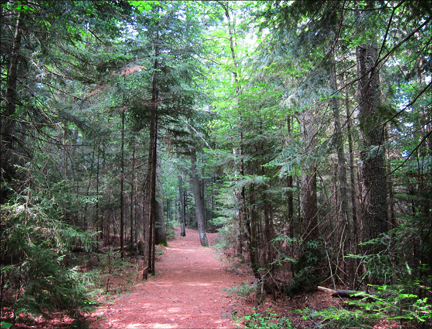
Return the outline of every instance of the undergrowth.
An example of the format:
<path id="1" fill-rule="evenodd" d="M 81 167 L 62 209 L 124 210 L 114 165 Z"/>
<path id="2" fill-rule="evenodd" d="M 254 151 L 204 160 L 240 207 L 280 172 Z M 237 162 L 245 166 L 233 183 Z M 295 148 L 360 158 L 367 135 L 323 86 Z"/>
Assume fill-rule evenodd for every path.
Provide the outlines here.
<path id="1" fill-rule="evenodd" d="M 279 315 L 275 312 L 267 309 L 264 314 L 258 312 L 252 313 L 254 314 L 247 315 L 240 319 L 236 320 L 235 324 L 239 325 L 241 323 L 245 328 L 250 329 L 274 329 L 291 328 L 295 328 L 291 323 L 288 318 Z"/>
<path id="2" fill-rule="evenodd" d="M 221 290 L 226 291 L 230 294 L 234 293 L 241 297 L 247 297 L 257 292 L 258 288 L 258 284 L 256 283 L 249 284 L 245 283 L 243 283 L 243 284 L 229 288 L 224 288 Z"/>
<path id="3" fill-rule="evenodd" d="M 297 311 L 303 314 L 303 319 L 313 319 L 326 328 L 373 328 L 377 322 L 385 320 L 392 321 L 398 324 L 400 328 L 407 326 L 413 326 L 417 328 L 431 328 L 432 312 L 432 305 L 431 300 L 427 297 L 422 297 L 431 288 L 422 286 L 415 282 L 410 286 L 400 284 L 388 285 L 371 285 L 372 293 L 360 292 L 355 295 L 358 299 L 346 301 L 347 308 L 339 308 L 333 307 L 319 311 L 307 309 Z"/>

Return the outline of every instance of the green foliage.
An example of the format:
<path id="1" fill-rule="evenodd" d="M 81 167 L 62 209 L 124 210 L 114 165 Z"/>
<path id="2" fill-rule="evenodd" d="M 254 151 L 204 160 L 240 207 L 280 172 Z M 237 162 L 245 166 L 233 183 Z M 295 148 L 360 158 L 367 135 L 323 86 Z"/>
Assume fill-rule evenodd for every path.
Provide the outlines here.
<path id="1" fill-rule="evenodd" d="M 366 270 L 363 274 L 363 278 L 373 279 L 384 284 L 391 283 L 395 278 L 400 280 L 404 279 L 407 283 L 417 281 L 417 275 L 421 272 L 422 280 L 422 284 L 428 285 L 432 282 L 430 277 L 426 274 L 430 271 L 425 263 L 419 267 L 412 259 L 406 259 L 405 254 L 411 250 L 413 244 L 417 244 L 418 235 L 422 233 L 417 224 L 418 218 L 409 218 L 397 228 L 379 236 L 379 237 L 366 242 L 360 245 L 371 245 L 375 252 L 370 254 L 362 255 L 348 255 L 347 257 L 358 259 L 365 265 Z M 424 252 L 429 253 L 430 242 L 426 237 L 419 248 Z"/>
<path id="2" fill-rule="evenodd" d="M 374 279 L 384 283 L 389 282 L 394 275 L 401 275 L 404 271 L 403 264 L 397 264 L 397 267 L 393 266 L 395 265 L 394 253 L 390 250 L 391 244 L 395 242 L 388 235 L 384 234 L 379 237 L 379 238 L 371 240 L 360 245 L 374 245 L 378 252 L 365 255 L 348 255 L 347 257 L 361 260 L 366 265 L 366 270 L 363 275 L 363 277 L 374 278 Z"/>
<path id="3" fill-rule="evenodd" d="M 330 307 L 329 309 L 325 309 L 321 311 L 315 311 L 308 308 L 304 310 L 296 310 L 303 315 L 303 320 L 309 320 L 313 319 L 323 325 L 329 328 L 373 328 L 375 322 L 381 319 L 375 315 L 370 315 L 361 310 L 350 310 L 343 308 Z"/>
<path id="4" fill-rule="evenodd" d="M 235 227 L 234 223 L 229 223 L 226 218 L 220 217 L 213 220 L 214 224 L 222 226 L 218 230 L 217 240 L 213 247 L 217 252 L 222 253 L 226 250 L 234 246 L 236 240 Z"/>
<path id="5" fill-rule="evenodd" d="M 14 325 L 12 324 L 7 322 L 1 321 L 0 324 L 0 328 L 3 329 L 7 329 L 12 327 Z"/>
<path id="6" fill-rule="evenodd" d="M 240 284 L 242 285 L 232 287 L 230 288 L 223 288 L 222 290 L 226 291 L 230 294 L 234 294 L 234 293 L 241 297 L 247 297 L 252 294 L 256 293 L 258 290 L 259 285 L 256 283 L 249 284 L 245 283 Z"/>
<path id="7" fill-rule="evenodd" d="M 109 249 L 106 254 L 101 255 L 100 258 L 98 275 L 99 277 L 98 284 L 99 291 L 94 292 L 97 293 L 103 289 L 108 295 L 111 292 L 118 294 L 126 291 L 134 284 L 133 277 L 136 273 L 133 268 L 129 268 L 132 266 L 126 258 L 121 258 L 120 253 L 113 250 L 114 249 Z"/>
<path id="8" fill-rule="evenodd" d="M 372 328 L 379 320 L 397 320 L 400 324 L 409 323 L 413 325 L 428 324 L 432 324 L 432 303 L 429 297 L 421 297 L 426 295 L 430 288 L 422 286 L 415 282 L 411 284 L 404 282 L 399 284 L 378 286 L 379 285 L 371 285 L 370 288 L 376 292 L 370 293 L 360 292 L 355 295 L 359 299 L 345 302 L 351 306 L 345 308 L 336 308 L 334 307 L 320 311 L 314 311 L 307 309 L 302 312 L 307 317 L 319 319 L 328 327 L 347 328 L 357 327 L 368 328 Z"/>
<path id="9" fill-rule="evenodd" d="M 313 290 L 316 285 L 316 283 L 321 281 L 326 272 L 322 270 L 325 265 L 322 242 L 318 240 L 307 241 L 304 251 L 294 264 L 295 274 L 291 279 L 288 285 L 284 289 L 285 294 L 290 295 L 305 291 Z"/>
<path id="10" fill-rule="evenodd" d="M 262 329 L 260 328 L 272 329 L 294 328 L 288 318 L 280 316 L 278 316 L 276 312 L 268 310 L 263 314 L 259 313 L 255 313 L 248 315 L 244 316 L 241 320 L 237 320 L 237 323 L 241 321 L 245 328 L 250 329 Z"/>
<path id="11" fill-rule="evenodd" d="M 170 220 L 167 220 L 165 224 L 166 224 L 166 230 L 167 240 L 171 240 L 174 239 L 175 235 L 174 226 L 179 224 L 178 223 L 178 222 L 172 219 L 168 219 Z M 168 246 L 168 242 L 167 245 L 165 246 Z"/>
<path id="12" fill-rule="evenodd" d="M 428 321 L 429 325 L 432 318 L 432 301 L 427 297 L 420 297 L 427 295 L 430 288 L 420 285 L 417 281 L 412 283 L 406 282 L 402 282 L 398 284 L 378 286 L 379 285 L 370 285 L 371 289 L 376 293 L 369 293 L 361 292 L 356 295 L 361 298 L 359 301 L 353 301 L 349 303 L 361 308 L 368 312 L 373 313 L 384 318 L 385 315 L 390 319 L 398 319 L 401 323 L 406 322 L 420 323 Z"/>
<path id="13" fill-rule="evenodd" d="M 91 249 L 95 242 L 90 232 L 82 232 L 58 219 L 60 214 L 55 203 L 41 195 L 36 195 L 30 200 L 30 190 L 26 198 L 18 196 L 17 202 L 1 205 L 1 213 L 5 224 L 2 230 L 1 240 L 3 244 L 2 259 L 10 259 L 8 263 L 1 265 L 1 271 L 5 276 L 5 289 L 18 290 L 15 300 L 9 301 L 8 306 L 18 313 L 48 316 L 54 311 L 62 311 L 75 318 L 80 318 L 80 311 L 88 311 L 93 308 L 88 302 L 88 287 L 93 286 L 91 273 L 82 273 L 78 266 L 74 266 L 76 258 L 72 251 L 72 247 L 78 244 L 84 245 L 87 249 Z"/>
<path id="14" fill-rule="evenodd" d="M 168 247 L 168 242 L 166 241 L 162 241 L 162 242 L 158 244 L 161 246 Z"/>

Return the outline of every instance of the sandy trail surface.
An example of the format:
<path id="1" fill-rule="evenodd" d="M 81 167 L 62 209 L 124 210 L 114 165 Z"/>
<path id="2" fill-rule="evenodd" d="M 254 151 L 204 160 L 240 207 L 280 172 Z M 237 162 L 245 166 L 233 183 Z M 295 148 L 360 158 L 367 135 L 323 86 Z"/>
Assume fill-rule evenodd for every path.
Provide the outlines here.
<path id="1" fill-rule="evenodd" d="M 97 320 L 92 323 L 91 328 L 236 328 L 231 317 L 232 310 L 238 306 L 232 296 L 222 289 L 238 285 L 246 281 L 247 277 L 228 272 L 223 268 L 228 265 L 217 259 L 213 248 L 200 247 L 198 232 L 186 229 L 186 237 L 179 236 L 179 228 L 175 228 L 176 234 L 175 239 L 169 242 L 169 247 L 164 247 L 160 261 L 156 262 L 156 275 L 145 282 L 135 285 L 129 295 L 118 298 L 111 304 L 104 304 L 94 312 L 92 318 Z M 208 234 L 209 244 L 213 244 L 216 238 L 216 234 Z"/>

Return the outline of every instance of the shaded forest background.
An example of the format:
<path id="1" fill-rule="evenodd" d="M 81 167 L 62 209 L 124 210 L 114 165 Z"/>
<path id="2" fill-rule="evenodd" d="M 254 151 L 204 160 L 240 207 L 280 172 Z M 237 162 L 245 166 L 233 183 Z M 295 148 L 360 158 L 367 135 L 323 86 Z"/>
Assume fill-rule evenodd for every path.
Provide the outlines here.
<path id="1" fill-rule="evenodd" d="M 1 185 L 1 306 L 16 313 L 47 315 L 58 310 L 75 317 L 91 307 L 89 300 L 103 274 L 97 271 L 83 271 L 76 251 L 91 252 L 110 265 L 135 256 L 143 260 L 143 279 L 155 272 L 155 245 L 166 243 L 174 224 L 199 229 L 201 245 L 207 246 L 206 230 L 221 232 L 221 249 L 231 249 L 238 261 L 250 264 L 258 295 L 294 295 L 324 285 L 352 290 L 380 291 L 385 306 L 371 306 L 377 313 L 425 325 L 431 322 L 432 246 L 431 11 L 431 1 L 224 1 L 192 2 L 103 0 L 83 1 L 30 0 L 1 1 L 0 54 L 1 78 L 0 155 Z"/>

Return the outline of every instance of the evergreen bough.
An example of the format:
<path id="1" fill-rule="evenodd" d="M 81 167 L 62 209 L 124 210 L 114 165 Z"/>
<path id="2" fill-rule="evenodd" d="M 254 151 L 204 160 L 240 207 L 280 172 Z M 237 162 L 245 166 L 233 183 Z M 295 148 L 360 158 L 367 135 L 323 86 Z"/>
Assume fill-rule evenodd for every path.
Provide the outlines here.
<path id="1" fill-rule="evenodd" d="M 92 285 L 91 272 L 82 273 L 76 264 L 76 257 L 72 251 L 73 247 L 79 244 L 83 245 L 86 250 L 93 248 L 95 242 L 91 232 L 81 232 L 73 226 L 63 222 L 61 214 L 56 203 L 42 195 L 34 196 L 31 203 L 28 192 L 27 196 L 17 195 L 15 203 L 8 203 L 1 206 L 1 213 L 3 220 L 1 233 L 2 247 L 1 253 L 2 263 L 0 269 L 3 275 L 4 305 L 13 312 L 15 318 L 19 314 L 49 317 L 55 312 L 62 312 L 75 319 L 81 318 L 81 312 L 88 311 L 92 309 L 87 288 Z"/>

